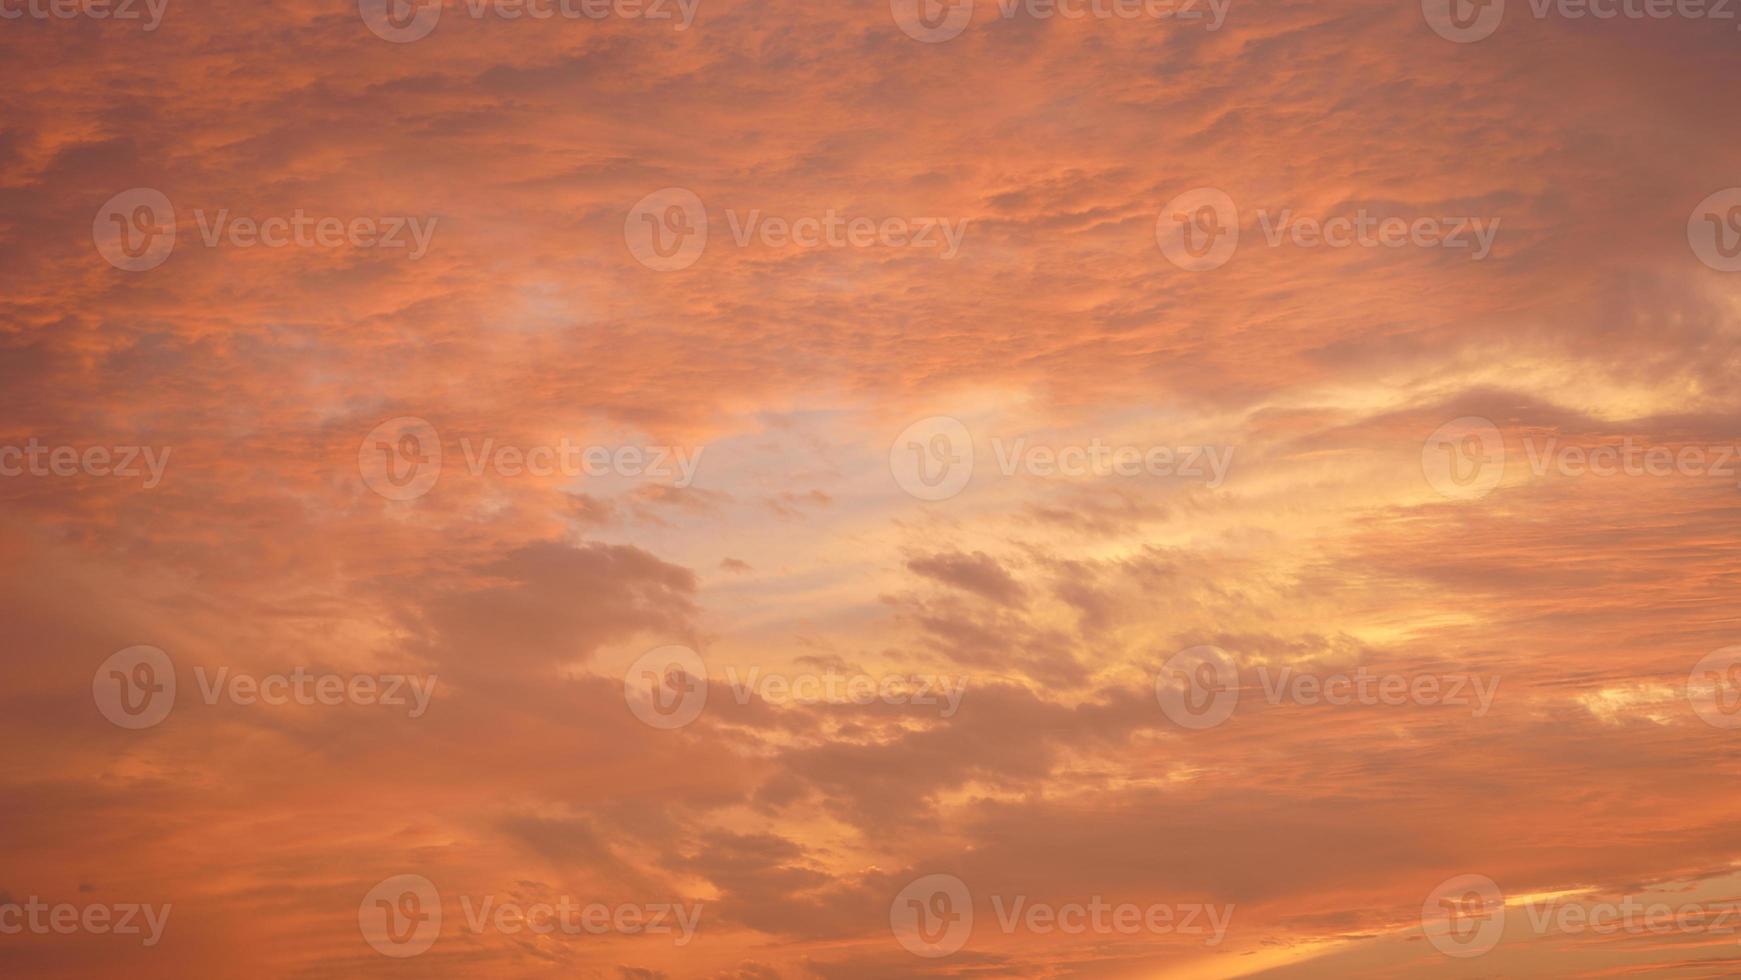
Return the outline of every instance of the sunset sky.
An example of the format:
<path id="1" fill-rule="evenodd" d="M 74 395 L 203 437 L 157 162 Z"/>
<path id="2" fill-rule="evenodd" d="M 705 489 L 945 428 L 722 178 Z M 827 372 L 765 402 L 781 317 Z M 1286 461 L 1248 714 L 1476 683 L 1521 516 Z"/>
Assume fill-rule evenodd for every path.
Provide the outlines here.
<path id="1" fill-rule="evenodd" d="M 1741 392 L 1741 4 L 1584 0 L 381 0 L 0 0 L 0 617 L 0 975 L 22 977 L 1055 978 L 1725 976 L 1741 974 Z M 600 908 L 590 926 L 549 928 L 565 905 Z"/>

